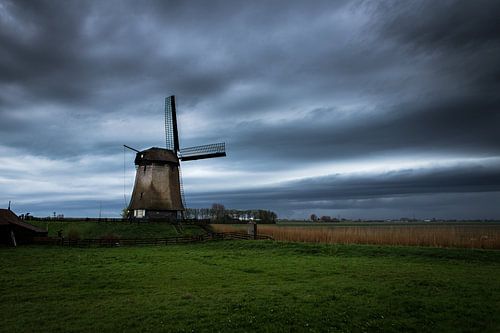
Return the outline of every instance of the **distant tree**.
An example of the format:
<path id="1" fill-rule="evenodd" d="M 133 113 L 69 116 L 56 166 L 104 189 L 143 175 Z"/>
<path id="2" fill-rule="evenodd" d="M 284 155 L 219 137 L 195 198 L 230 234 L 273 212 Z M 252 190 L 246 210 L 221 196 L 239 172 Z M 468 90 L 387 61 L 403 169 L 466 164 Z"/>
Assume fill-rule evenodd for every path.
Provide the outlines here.
<path id="1" fill-rule="evenodd" d="M 318 219 L 317 215 L 316 214 L 312 214 L 310 215 L 310 219 L 312 222 L 316 222 Z"/>
<path id="2" fill-rule="evenodd" d="M 321 216 L 320 220 L 323 222 L 331 222 L 331 220 L 332 220 L 330 216 Z"/>
<path id="3" fill-rule="evenodd" d="M 268 210 L 248 210 L 226 209 L 225 206 L 219 203 L 215 203 L 209 208 L 186 208 L 184 212 L 185 217 L 189 219 L 210 219 L 214 222 L 219 223 L 238 223 L 241 221 L 256 221 L 259 223 L 276 223 L 278 217 L 275 212 Z"/>
<path id="4" fill-rule="evenodd" d="M 184 217 L 187 219 L 196 219 L 196 210 L 193 208 L 185 208 L 184 213 Z"/>
<path id="5" fill-rule="evenodd" d="M 129 212 L 128 207 L 124 207 L 121 212 L 121 217 L 124 219 L 128 218 L 129 214 Z"/>
<path id="6" fill-rule="evenodd" d="M 204 217 L 204 209 L 200 208 L 186 208 L 184 212 L 185 218 L 190 219 L 203 219 Z"/>
<path id="7" fill-rule="evenodd" d="M 224 220 L 225 212 L 225 208 L 223 204 L 215 203 L 212 205 L 211 211 L 212 219 L 218 222 L 222 222 Z"/>
<path id="8" fill-rule="evenodd" d="M 212 216 L 212 209 L 206 208 L 201 208 L 199 212 L 200 215 L 199 215 L 201 219 L 210 219 Z"/>
<path id="9" fill-rule="evenodd" d="M 276 223 L 277 215 L 277 214 L 271 211 L 267 210 L 258 210 L 256 215 L 257 219 L 259 219 L 261 223 Z"/>

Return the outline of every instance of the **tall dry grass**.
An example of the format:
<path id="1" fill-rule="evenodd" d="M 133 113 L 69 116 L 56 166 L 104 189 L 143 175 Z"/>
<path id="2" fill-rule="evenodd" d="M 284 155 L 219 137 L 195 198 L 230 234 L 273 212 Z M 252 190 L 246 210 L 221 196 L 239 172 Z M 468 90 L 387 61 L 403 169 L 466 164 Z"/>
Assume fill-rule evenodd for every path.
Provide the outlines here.
<path id="1" fill-rule="evenodd" d="M 258 233 L 268 235 L 279 241 L 325 243 L 356 244 L 391 245 L 414 246 L 448 247 L 469 248 L 500 249 L 500 226 L 493 225 L 475 226 L 468 225 L 460 226 L 453 225 L 447 226 L 411 225 L 405 226 L 401 225 L 393 226 L 367 226 L 301 227 L 266 225 L 258 225 Z M 212 225 L 215 231 L 221 232 L 238 231 L 246 231 L 249 226 L 243 225 L 239 226 L 231 225 Z"/>

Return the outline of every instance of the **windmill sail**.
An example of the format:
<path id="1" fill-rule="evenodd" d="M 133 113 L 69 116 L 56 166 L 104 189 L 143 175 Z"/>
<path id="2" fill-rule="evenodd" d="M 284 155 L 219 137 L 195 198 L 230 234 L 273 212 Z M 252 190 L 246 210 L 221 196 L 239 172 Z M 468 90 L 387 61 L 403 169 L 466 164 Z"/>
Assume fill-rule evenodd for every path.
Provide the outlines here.
<path id="1" fill-rule="evenodd" d="M 179 153 L 181 161 L 185 161 L 202 159 L 218 157 L 222 157 L 226 156 L 225 147 L 225 143 L 216 143 L 212 144 L 190 147 L 186 148 L 182 148 Z"/>
<path id="2" fill-rule="evenodd" d="M 176 114 L 175 96 L 171 96 L 165 98 L 165 122 L 166 144 L 166 148 L 175 152 L 179 151 L 179 144 L 177 123 Z"/>

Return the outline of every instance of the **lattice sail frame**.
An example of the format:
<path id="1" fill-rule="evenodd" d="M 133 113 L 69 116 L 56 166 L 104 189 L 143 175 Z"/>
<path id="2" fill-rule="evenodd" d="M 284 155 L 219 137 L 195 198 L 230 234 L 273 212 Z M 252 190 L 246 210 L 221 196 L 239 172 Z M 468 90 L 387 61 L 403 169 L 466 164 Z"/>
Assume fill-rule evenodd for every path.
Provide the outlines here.
<path id="1" fill-rule="evenodd" d="M 215 144 L 210 144 L 191 147 L 183 148 L 180 151 L 180 155 L 184 157 L 186 157 L 199 154 L 203 154 L 220 153 L 225 152 L 225 143 L 213 143 Z"/>
<path id="2" fill-rule="evenodd" d="M 176 114 L 175 96 L 173 95 L 165 98 L 165 131 L 166 145 L 166 149 L 171 150 L 175 152 L 179 152 L 179 144 L 177 123 Z"/>
<path id="3" fill-rule="evenodd" d="M 213 143 L 215 144 L 210 144 L 198 146 L 193 147 L 183 148 L 179 151 L 179 158 L 184 161 L 209 158 L 226 156 L 225 149 L 225 143 Z"/>

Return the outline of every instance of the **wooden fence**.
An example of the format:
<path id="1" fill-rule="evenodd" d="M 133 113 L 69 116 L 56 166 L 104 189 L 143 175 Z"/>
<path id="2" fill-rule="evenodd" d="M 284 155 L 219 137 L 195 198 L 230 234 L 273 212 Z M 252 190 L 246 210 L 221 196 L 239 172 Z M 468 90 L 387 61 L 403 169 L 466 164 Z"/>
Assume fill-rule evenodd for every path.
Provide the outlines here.
<path id="1" fill-rule="evenodd" d="M 154 218 L 150 219 L 145 217 L 143 218 L 94 218 L 84 217 L 80 218 L 68 217 L 38 217 L 31 216 L 23 218 L 27 221 L 60 222 L 89 222 L 98 223 L 102 222 L 125 223 L 145 224 L 164 223 L 178 224 L 180 223 L 188 225 L 207 225 L 212 223 L 223 224 L 249 224 L 249 221 L 236 219 L 229 219 L 218 221 L 211 219 L 191 219 L 187 218 L 177 221 L 159 218 Z M 260 221 L 259 224 L 271 224 Z"/>
<path id="2" fill-rule="evenodd" d="M 33 221 L 56 222 L 90 222 L 97 223 L 102 222 L 125 223 L 144 224 L 153 223 L 167 223 L 174 224 L 178 223 L 189 224 L 196 224 L 194 225 L 203 224 L 209 224 L 213 221 L 210 219 L 185 219 L 177 221 L 173 221 L 166 219 L 157 218 L 151 219 L 145 218 L 92 218 L 84 217 L 80 218 L 66 217 L 38 217 L 30 216 L 25 218 L 26 221 Z"/>
<path id="3" fill-rule="evenodd" d="M 34 244 L 41 245 L 52 245 L 78 247 L 110 247 L 129 246 L 152 245 L 169 245 L 193 243 L 222 240 L 272 240 L 272 237 L 265 235 L 256 235 L 256 236 L 238 232 L 224 232 L 222 233 L 214 233 L 192 236 L 184 236 L 160 238 L 133 238 L 123 239 L 119 238 L 113 239 L 108 238 L 92 239 L 69 239 L 53 237 L 39 237 L 34 239 Z"/>

